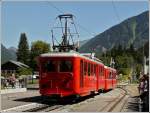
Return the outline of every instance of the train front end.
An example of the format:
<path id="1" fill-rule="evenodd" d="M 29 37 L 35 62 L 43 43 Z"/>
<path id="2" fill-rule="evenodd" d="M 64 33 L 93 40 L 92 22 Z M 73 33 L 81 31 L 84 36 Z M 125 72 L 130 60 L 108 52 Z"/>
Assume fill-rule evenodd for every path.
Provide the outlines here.
<path id="1" fill-rule="evenodd" d="M 40 77 L 39 82 L 40 94 L 44 96 L 55 96 L 62 97 L 72 95 L 74 94 L 73 83 L 73 57 L 62 56 L 64 55 L 62 54 L 56 54 L 50 53 L 48 54 L 44 54 L 40 56 L 39 57 L 38 62 L 39 60 L 39 67 Z"/>

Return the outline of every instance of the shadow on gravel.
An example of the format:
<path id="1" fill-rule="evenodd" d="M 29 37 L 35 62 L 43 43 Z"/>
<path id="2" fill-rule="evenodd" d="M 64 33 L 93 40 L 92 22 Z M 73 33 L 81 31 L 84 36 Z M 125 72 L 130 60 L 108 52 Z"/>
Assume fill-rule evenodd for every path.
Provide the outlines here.
<path id="1" fill-rule="evenodd" d="M 99 95 L 97 94 L 93 95 L 91 95 L 83 97 L 77 98 L 73 97 L 75 96 L 71 97 L 57 98 L 39 96 L 31 97 L 23 98 L 19 99 L 15 99 L 14 101 L 29 102 L 35 103 L 39 103 L 49 105 L 55 105 L 53 104 L 58 105 L 62 105 L 73 104 L 81 102 L 87 99 L 94 98 L 94 96 Z"/>
<path id="2" fill-rule="evenodd" d="M 58 97 L 52 97 L 38 96 L 23 98 L 13 100 L 15 101 L 27 102 L 36 103 L 50 105 L 69 105 L 77 103 L 79 103 L 86 100 L 86 99 L 90 99 L 91 97 L 91 99 L 98 95 L 101 95 L 97 93 L 98 94 L 92 94 L 87 96 L 76 98 L 78 97 L 72 96 L 60 98 Z M 111 90 L 107 90 L 109 91 L 102 92 L 103 94 L 108 92 Z"/>
<path id="3" fill-rule="evenodd" d="M 132 112 L 139 112 L 139 108 L 138 101 L 139 96 L 133 96 L 135 97 L 130 97 L 131 101 L 132 102 L 128 102 L 128 104 L 127 109 Z"/>
<path id="4" fill-rule="evenodd" d="M 33 102 L 34 103 L 35 102 L 40 103 L 40 102 L 42 98 L 41 96 L 36 96 L 32 97 L 28 97 L 24 98 L 16 99 L 13 101 L 17 101 L 28 102 Z"/>

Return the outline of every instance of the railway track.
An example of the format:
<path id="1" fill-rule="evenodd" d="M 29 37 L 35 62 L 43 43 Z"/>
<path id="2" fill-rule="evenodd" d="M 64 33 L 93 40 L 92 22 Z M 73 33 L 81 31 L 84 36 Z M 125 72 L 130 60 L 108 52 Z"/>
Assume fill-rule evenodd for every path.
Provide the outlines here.
<path id="1" fill-rule="evenodd" d="M 121 112 L 121 111 L 126 103 L 127 102 L 127 98 L 129 97 L 128 91 L 124 88 L 126 87 L 124 86 L 119 87 L 121 86 L 117 87 L 125 92 L 124 93 L 120 95 L 121 96 L 115 98 L 105 106 L 98 111 L 103 112 Z"/>
<path id="2" fill-rule="evenodd" d="M 128 95 L 129 97 L 127 90 L 121 87 L 119 89 L 123 91 L 124 92 L 121 92 L 120 96 L 115 98 L 110 102 L 106 105 L 98 110 L 97 112 L 120 112 L 123 108 L 127 101 Z M 68 110 L 71 109 L 75 106 L 66 106 L 68 107 L 63 107 L 63 109 L 58 110 L 54 110 L 54 112 L 61 111 L 61 112 L 68 111 L 70 112 L 72 110 Z M 92 100 L 90 99 L 86 100 L 89 102 L 89 100 Z M 78 107 L 79 105 L 83 105 L 79 103 Z M 92 101 L 94 101 L 93 99 Z"/>
<path id="3" fill-rule="evenodd" d="M 82 105 L 96 100 L 98 98 L 93 98 L 93 96 L 90 96 L 82 98 L 76 102 L 72 102 L 74 101 L 70 99 L 67 99 L 70 101 L 60 102 L 62 101 L 57 102 L 53 102 L 49 101 L 45 102 L 41 102 L 41 103 L 35 106 L 30 108 L 31 109 L 22 109 L 21 112 L 45 112 L 54 111 L 58 112 L 56 111 L 61 111 L 65 110 L 67 111 L 71 111 L 72 108 L 74 108 L 74 106 L 78 105 Z M 125 87 L 119 87 L 120 92 L 120 96 L 116 96 L 115 98 L 110 101 L 104 106 L 99 109 L 98 112 L 113 112 L 117 111 L 117 112 L 121 111 L 123 107 L 127 101 L 126 101 L 129 95 L 127 89 L 126 91 Z M 102 96 L 98 95 L 95 97 L 102 98 L 100 97 Z M 105 95 L 104 93 L 103 95 Z"/>
<path id="4" fill-rule="evenodd" d="M 24 112 L 48 112 L 53 110 L 58 109 L 64 106 L 62 105 L 54 105 L 50 106 L 48 105 L 45 105 L 41 106 L 27 110 L 23 111 Z"/>

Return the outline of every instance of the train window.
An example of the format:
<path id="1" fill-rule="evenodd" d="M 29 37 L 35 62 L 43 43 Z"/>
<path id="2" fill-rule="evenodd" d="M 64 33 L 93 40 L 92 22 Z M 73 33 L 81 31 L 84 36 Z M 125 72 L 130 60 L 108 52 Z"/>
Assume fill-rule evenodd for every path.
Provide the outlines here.
<path id="1" fill-rule="evenodd" d="M 44 63 L 43 72 L 56 72 L 56 66 L 57 62 L 55 61 L 49 60 Z"/>
<path id="2" fill-rule="evenodd" d="M 112 72 L 112 79 L 114 79 L 114 72 Z"/>
<path id="3" fill-rule="evenodd" d="M 109 79 L 112 79 L 112 72 L 110 72 L 109 75 Z"/>
<path id="4" fill-rule="evenodd" d="M 87 62 L 84 62 L 84 75 L 88 74 L 87 73 Z"/>
<path id="5" fill-rule="evenodd" d="M 97 65 L 94 65 L 94 76 L 96 76 L 96 69 Z"/>
<path id="6" fill-rule="evenodd" d="M 91 75 L 93 75 L 93 64 L 91 64 Z"/>
<path id="7" fill-rule="evenodd" d="M 60 61 L 60 66 L 59 64 L 60 68 L 59 66 L 60 69 L 60 72 L 72 72 L 72 62 L 71 61 L 63 60 L 65 61 Z"/>
<path id="8" fill-rule="evenodd" d="M 91 72 L 90 69 L 90 63 L 88 63 L 88 75 L 89 77 Z"/>
<path id="9" fill-rule="evenodd" d="M 99 70 L 99 72 L 100 76 L 104 76 L 102 74 L 102 67 L 100 65 Z"/>
<path id="10" fill-rule="evenodd" d="M 105 68 L 101 67 L 101 76 L 105 75 L 104 74 L 104 69 Z"/>
<path id="11" fill-rule="evenodd" d="M 81 60 L 80 63 L 80 87 L 83 87 L 84 82 L 83 84 L 83 82 L 84 70 L 83 60 Z"/>
<path id="12" fill-rule="evenodd" d="M 116 74 L 117 73 L 113 72 L 113 79 L 116 79 Z"/>

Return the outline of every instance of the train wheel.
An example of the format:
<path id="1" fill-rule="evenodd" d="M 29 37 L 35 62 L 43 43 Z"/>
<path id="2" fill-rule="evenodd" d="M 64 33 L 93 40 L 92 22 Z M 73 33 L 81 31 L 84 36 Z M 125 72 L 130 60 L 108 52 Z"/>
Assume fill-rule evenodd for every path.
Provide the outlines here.
<path id="1" fill-rule="evenodd" d="M 75 98 L 71 101 L 74 103 L 78 103 L 76 102 L 80 101 L 81 98 L 80 95 L 75 95 Z"/>
<path id="2" fill-rule="evenodd" d="M 99 95 L 101 93 L 103 93 L 103 89 L 102 89 L 98 90 Z"/>
<path id="3" fill-rule="evenodd" d="M 43 100 L 44 102 L 48 100 L 48 97 L 44 95 L 41 95 L 42 102 Z"/>
<path id="4" fill-rule="evenodd" d="M 95 91 L 91 91 L 91 96 L 94 97 L 95 95 Z"/>

